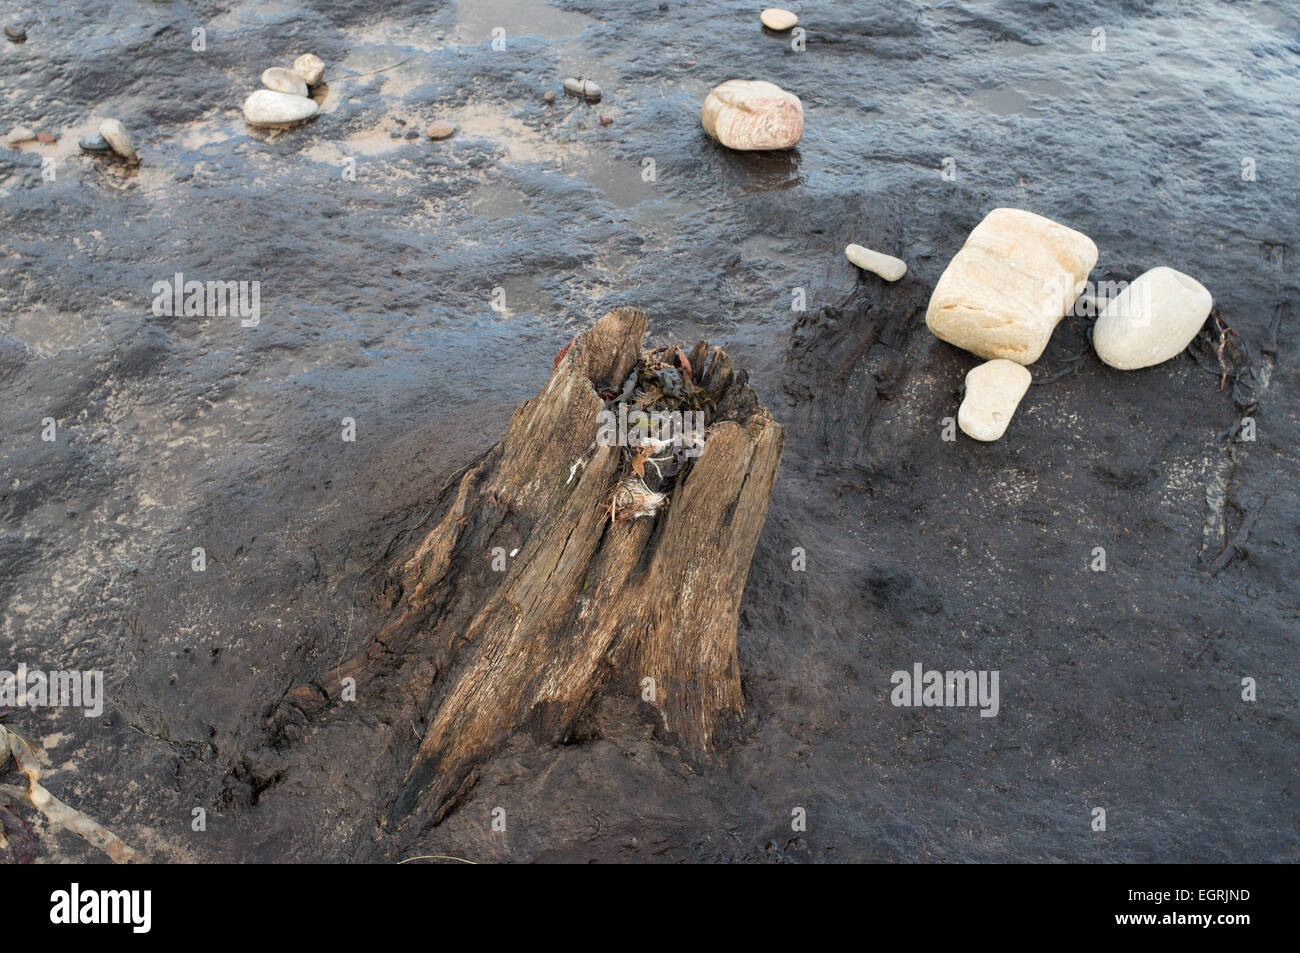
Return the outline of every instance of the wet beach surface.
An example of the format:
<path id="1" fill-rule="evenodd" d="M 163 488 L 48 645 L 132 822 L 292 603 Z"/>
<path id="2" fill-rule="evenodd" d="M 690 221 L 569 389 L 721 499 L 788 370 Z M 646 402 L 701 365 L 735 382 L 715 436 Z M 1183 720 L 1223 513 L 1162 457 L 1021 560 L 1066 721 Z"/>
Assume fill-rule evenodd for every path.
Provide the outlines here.
<path id="1" fill-rule="evenodd" d="M 340 733 L 329 750 L 268 748 L 263 716 L 282 693 L 359 648 L 377 615 L 353 590 L 397 536 L 418 526 L 448 475 L 503 435 L 511 411 L 545 384 L 556 350 L 614 305 L 644 307 L 653 341 L 722 344 L 787 431 L 786 452 L 743 602 L 738 645 L 748 708 L 744 726 L 709 767 L 687 767 L 629 704 L 607 703 L 583 743 L 541 748 L 522 735 L 485 765 L 469 798 L 402 856 L 447 855 L 476 860 L 1283 861 L 1300 859 L 1298 676 L 1300 605 L 1295 247 L 1300 219 L 1300 7 L 1293 3 L 910 2 L 797 5 L 808 49 L 761 29 L 757 7 L 734 3 L 294 3 L 37 3 L 3 15 L 28 27 L 25 44 L 0 40 L 0 133 L 18 123 L 62 137 L 0 150 L 0 665 L 105 670 L 109 705 L 101 719 L 70 710 L 20 711 L 11 723 L 45 745 L 47 787 L 156 860 L 374 860 L 376 819 L 401 782 L 420 732 L 388 751 Z M 1187 354 L 1145 371 L 1115 372 L 1094 357 L 1084 316 L 1059 325 L 1006 437 L 990 445 L 940 439 L 974 357 L 935 339 L 923 325 L 930 289 L 973 225 L 995 206 L 1024 207 L 1085 232 L 1101 249 L 1094 281 L 1124 280 L 1163 263 L 1199 278 L 1252 357 L 1228 387 Z M 789 154 L 732 154 L 703 136 L 698 107 L 711 86 L 733 77 L 769 79 L 802 97 L 806 135 Z M 285 132 L 252 129 L 238 111 L 262 71 L 310 50 L 326 61 L 322 116 Z M 1000 671 L 1000 712 L 892 707 L 890 674 L 924 667 Z M 261 320 L 153 315 L 154 282 L 186 279 L 260 282 Z M 127 124 L 143 159 L 136 171 L 78 152 L 75 139 L 111 115 Z M 850 241 L 906 259 L 910 272 L 894 285 L 857 272 L 841 253 Z M 48 831 L 41 842 L 48 859 L 99 859 L 72 835 Z M 559 90 L 566 75 L 595 79 L 605 100 L 588 106 Z M 1259 515 L 1239 555 L 1216 573 L 1215 560 L 1253 513 Z M 436 117 L 458 123 L 454 138 L 430 143 L 422 131 Z M 1232 433 L 1246 414 L 1258 424 L 1253 443 Z M 793 808 L 807 809 L 808 831 L 791 832 Z M 1242 701 L 1242 678 L 1257 680 L 1258 701 Z M 510 819 L 505 834 L 489 828 L 496 806 Z M 191 550 L 202 546 L 208 570 L 191 572 Z M 207 810 L 207 831 L 191 831 L 193 808 Z M 1106 808 L 1107 831 L 1091 830 L 1093 808 Z M 1109 570 L 1088 570 L 1099 545 Z"/>

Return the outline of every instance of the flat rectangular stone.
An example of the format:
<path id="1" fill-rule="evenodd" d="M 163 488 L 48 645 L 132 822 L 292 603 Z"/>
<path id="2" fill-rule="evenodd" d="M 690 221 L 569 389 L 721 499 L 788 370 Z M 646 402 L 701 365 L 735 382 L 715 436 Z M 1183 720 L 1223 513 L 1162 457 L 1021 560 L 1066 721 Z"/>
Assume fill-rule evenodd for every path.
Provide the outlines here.
<path id="1" fill-rule="evenodd" d="M 1096 245 L 1085 235 L 1043 217 L 1019 209 L 1001 208 L 993 210 L 977 225 L 937 282 L 926 315 L 927 326 L 938 338 L 990 360 L 1002 358 L 1029 365 L 1041 355 L 1053 331 L 1084 287 L 1099 254 Z"/>

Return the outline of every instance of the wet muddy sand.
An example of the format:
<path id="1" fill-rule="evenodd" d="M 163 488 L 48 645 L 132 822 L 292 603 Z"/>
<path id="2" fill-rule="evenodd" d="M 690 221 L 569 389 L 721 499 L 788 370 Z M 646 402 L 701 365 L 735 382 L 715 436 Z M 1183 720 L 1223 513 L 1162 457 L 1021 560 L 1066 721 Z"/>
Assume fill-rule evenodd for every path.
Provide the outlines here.
<path id="1" fill-rule="evenodd" d="M 497 861 L 1293 861 L 1300 858 L 1297 794 L 1300 521 L 1294 253 L 1300 216 L 1300 10 L 1293 3 L 843 2 L 798 8 L 808 41 L 802 53 L 735 4 L 543 2 L 249 3 L 193 11 L 145 2 L 32 3 L 23 45 L 0 41 L 0 123 L 59 132 L 59 142 L 0 150 L 0 652 L 32 666 L 105 670 L 110 704 L 100 719 L 65 710 L 21 711 L 11 723 L 44 744 L 47 786 L 157 861 L 398 859 L 375 825 L 400 784 L 421 725 L 376 750 L 366 729 L 300 748 L 271 745 L 264 716 L 282 693 L 352 652 L 378 619 L 355 585 L 425 515 L 446 477 L 501 437 L 513 408 L 545 384 L 556 349 L 615 305 L 644 307 L 653 341 L 722 344 L 787 431 L 784 459 L 743 599 L 738 643 L 748 717 L 711 766 L 684 765 L 631 702 L 607 701 L 581 743 L 541 748 L 523 736 L 486 764 L 465 803 L 399 853 Z M 990 445 L 940 439 L 973 358 L 935 339 L 923 325 L 930 289 L 973 225 L 996 206 L 1026 207 L 1083 231 L 1102 249 L 1094 280 L 1124 280 L 1163 263 L 1198 277 L 1254 357 L 1229 386 L 1187 354 L 1146 371 L 1116 372 L 1095 359 L 1082 316 L 1061 322 L 1006 437 Z M 765 77 L 802 97 L 807 131 L 789 154 L 730 154 L 701 133 L 698 106 L 711 86 L 735 76 Z M 322 116 L 294 130 L 250 129 L 238 109 L 262 71 L 309 50 L 327 62 Z M 1000 712 L 893 707 L 890 676 L 915 665 L 1000 671 Z M 261 320 L 153 315 L 151 287 L 178 272 L 197 280 L 260 281 Z M 143 161 L 137 171 L 77 153 L 76 138 L 112 115 L 130 128 Z M 841 254 L 850 241 L 903 257 L 910 272 L 894 285 L 857 272 Z M 97 859 L 76 837 L 46 832 L 46 859 Z M 565 75 L 594 78 L 605 98 L 591 107 L 559 91 Z M 439 117 L 460 127 L 446 140 L 392 138 Z M 1256 512 L 1242 551 L 1220 569 L 1215 560 Z M 794 808 L 807 809 L 807 831 L 790 830 Z M 356 442 L 341 442 L 342 418 L 356 421 Z M 1109 569 L 1088 569 L 1099 545 Z M 1258 438 L 1238 439 L 1248 414 Z"/>

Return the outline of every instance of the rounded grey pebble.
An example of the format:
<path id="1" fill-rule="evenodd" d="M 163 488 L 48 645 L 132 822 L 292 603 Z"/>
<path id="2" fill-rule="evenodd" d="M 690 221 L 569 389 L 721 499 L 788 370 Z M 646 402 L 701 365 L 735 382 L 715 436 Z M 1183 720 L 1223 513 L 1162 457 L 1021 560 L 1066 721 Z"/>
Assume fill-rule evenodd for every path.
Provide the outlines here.
<path id="1" fill-rule="evenodd" d="M 22 43 L 26 41 L 27 37 L 26 31 L 24 26 L 17 24 L 11 24 L 4 27 L 5 36 L 14 43 Z"/>
<path id="2" fill-rule="evenodd" d="M 102 153 L 111 151 L 111 147 L 103 136 L 98 133 L 83 136 L 78 139 L 78 145 L 83 151 L 95 153 Z"/>

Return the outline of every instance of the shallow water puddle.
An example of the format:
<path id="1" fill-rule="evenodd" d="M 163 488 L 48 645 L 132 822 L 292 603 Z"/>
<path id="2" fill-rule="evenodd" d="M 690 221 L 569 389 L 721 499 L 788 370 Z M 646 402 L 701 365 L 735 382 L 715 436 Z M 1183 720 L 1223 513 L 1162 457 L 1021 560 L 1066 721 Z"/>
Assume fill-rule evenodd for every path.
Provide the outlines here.
<path id="1" fill-rule="evenodd" d="M 502 36 L 507 44 L 512 36 L 536 35 L 552 39 L 567 39 L 583 32 L 598 21 L 584 15 L 562 10 L 542 0 L 463 0 L 457 6 L 457 21 L 452 29 L 451 40 L 457 44 L 474 45 L 489 42 Z"/>

